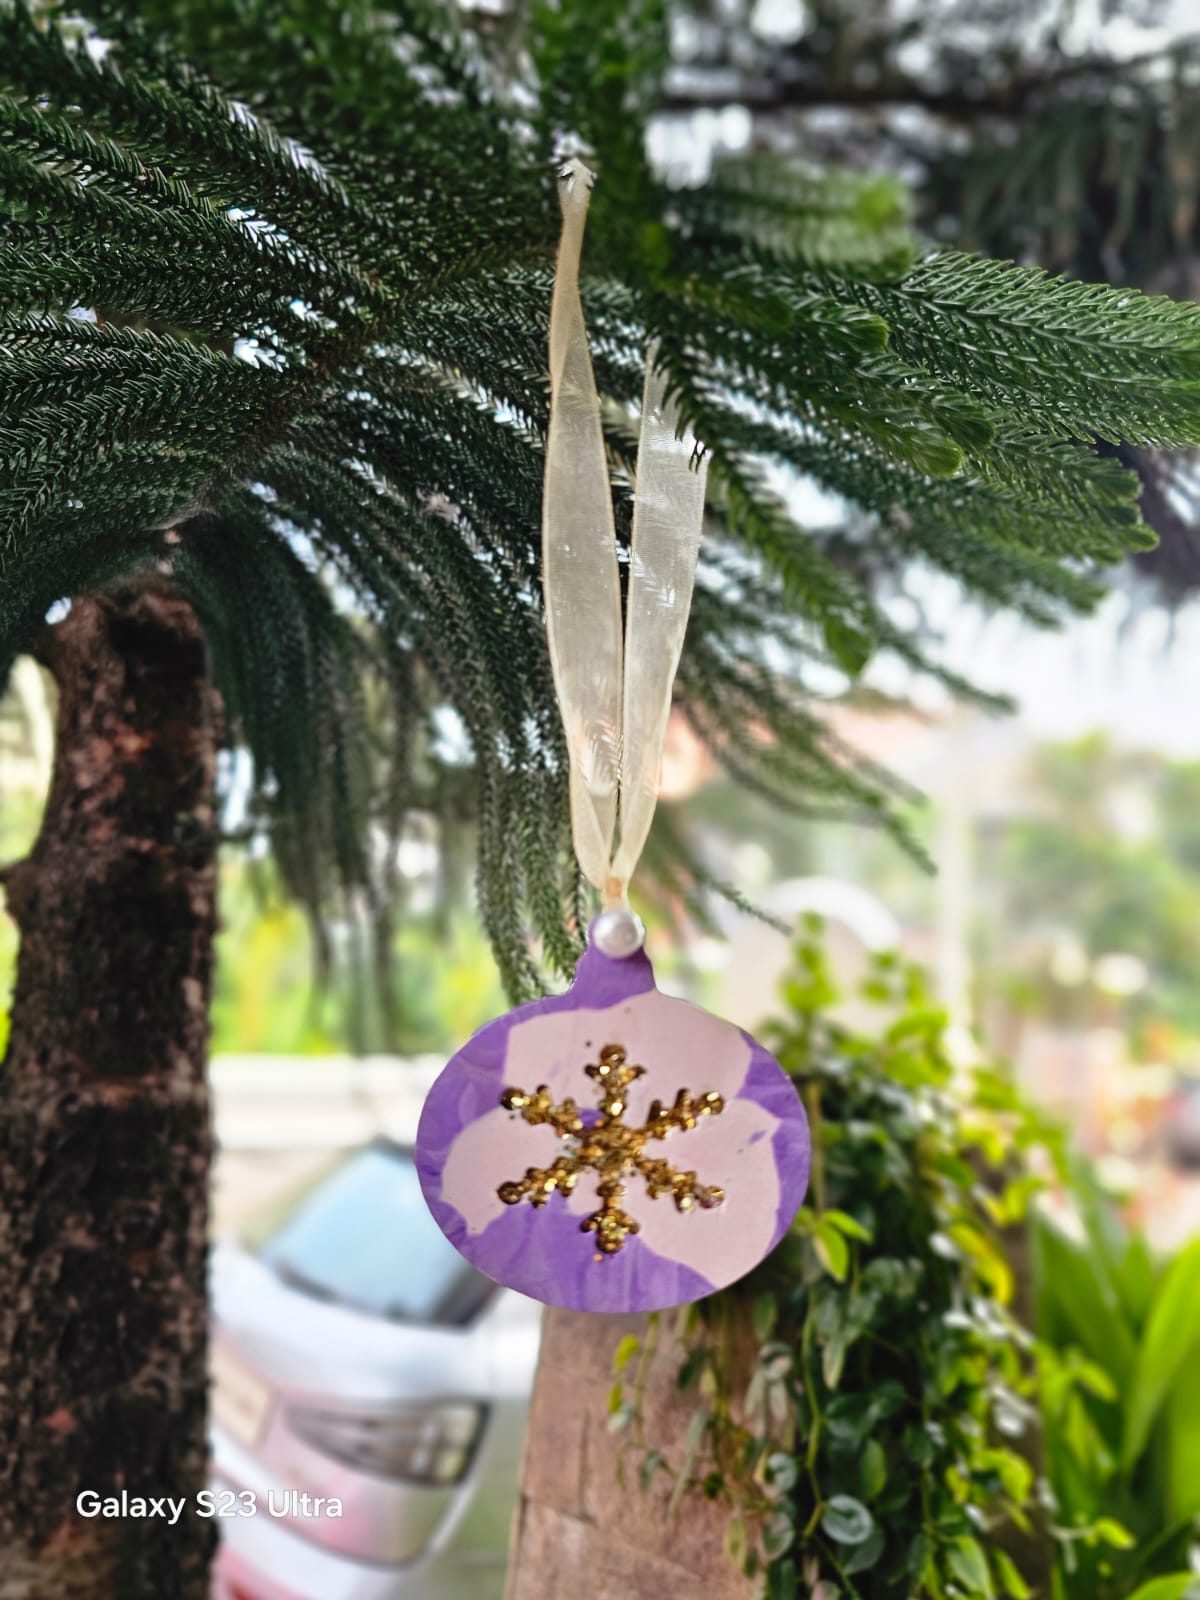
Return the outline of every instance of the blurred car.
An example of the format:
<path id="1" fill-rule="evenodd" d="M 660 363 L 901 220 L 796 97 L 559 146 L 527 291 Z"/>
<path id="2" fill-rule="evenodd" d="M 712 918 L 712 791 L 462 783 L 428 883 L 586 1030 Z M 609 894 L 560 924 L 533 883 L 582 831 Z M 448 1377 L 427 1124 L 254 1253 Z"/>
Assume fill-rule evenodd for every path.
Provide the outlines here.
<path id="1" fill-rule="evenodd" d="M 213 1503 L 221 1536 L 215 1600 L 499 1600 L 540 1330 L 540 1306 L 478 1275 L 443 1237 L 424 1204 L 410 1150 L 381 1139 L 342 1158 L 286 1207 L 257 1241 L 217 1247 L 213 1268 Z M 341 1516 L 331 1516 L 317 1499 L 341 1501 Z"/>
<path id="2" fill-rule="evenodd" d="M 1167 1153 L 1171 1164 L 1177 1168 L 1188 1171 L 1200 1168 L 1200 1076 L 1179 1076 L 1168 1104 L 1164 1130 Z"/>

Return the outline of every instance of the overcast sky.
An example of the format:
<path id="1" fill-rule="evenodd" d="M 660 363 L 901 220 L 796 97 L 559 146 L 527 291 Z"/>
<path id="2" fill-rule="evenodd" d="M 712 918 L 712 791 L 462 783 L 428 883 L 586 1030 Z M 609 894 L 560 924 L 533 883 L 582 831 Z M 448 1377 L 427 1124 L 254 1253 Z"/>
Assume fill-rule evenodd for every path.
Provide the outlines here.
<path id="1" fill-rule="evenodd" d="M 941 612 L 947 625 L 947 661 L 980 686 L 1009 693 L 1020 701 L 1019 719 L 1036 737 L 1064 738 L 1103 728 L 1128 745 L 1156 748 L 1179 756 L 1200 757 L 1200 603 L 1195 603 L 1172 622 L 1159 610 L 1131 611 L 1129 596 L 1117 594 L 1092 618 L 1076 621 L 1060 634 L 1042 633 L 1007 617 L 984 622 L 957 606 L 932 604 L 933 615 Z"/>

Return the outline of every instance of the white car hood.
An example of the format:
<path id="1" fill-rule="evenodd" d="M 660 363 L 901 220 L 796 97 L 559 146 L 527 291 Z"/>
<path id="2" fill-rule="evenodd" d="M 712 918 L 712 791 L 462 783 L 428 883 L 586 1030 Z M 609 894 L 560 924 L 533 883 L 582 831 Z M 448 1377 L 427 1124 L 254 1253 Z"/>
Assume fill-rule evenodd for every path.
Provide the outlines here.
<path id="1" fill-rule="evenodd" d="M 484 1335 L 496 1300 L 490 1301 L 474 1324 L 465 1328 L 442 1328 L 388 1321 L 333 1302 L 325 1302 L 285 1283 L 271 1268 L 236 1244 L 222 1242 L 213 1252 L 211 1283 L 214 1318 L 222 1339 L 279 1387 L 365 1401 L 426 1399 L 435 1394 L 487 1395 L 498 1375 L 491 1371 L 491 1341 Z"/>

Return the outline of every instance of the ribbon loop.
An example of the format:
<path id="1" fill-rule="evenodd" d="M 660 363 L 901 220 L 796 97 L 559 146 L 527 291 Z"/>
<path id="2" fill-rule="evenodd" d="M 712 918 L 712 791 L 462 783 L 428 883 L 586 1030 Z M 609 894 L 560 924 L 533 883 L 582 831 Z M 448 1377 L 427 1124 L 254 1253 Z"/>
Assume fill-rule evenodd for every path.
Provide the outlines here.
<path id="1" fill-rule="evenodd" d="M 561 186 L 563 225 L 552 302 L 549 343 L 551 399 L 543 510 L 543 578 L 551 663 L 569 751 L 573 842 L 582 872 L 611 905 L 622 905 L 652 822 L 674 679 L 685 634 L 699 549 L 707 469 L 689 429 L 679 433 L 679 409 L 656 362 L 657 343 L 648 349 L 636 478 L 626 623 L 622 640 L 620 586 L 608 467 L 600 411 L 577 281 L 592 175 L 577 159 L 564 168 Z"/>

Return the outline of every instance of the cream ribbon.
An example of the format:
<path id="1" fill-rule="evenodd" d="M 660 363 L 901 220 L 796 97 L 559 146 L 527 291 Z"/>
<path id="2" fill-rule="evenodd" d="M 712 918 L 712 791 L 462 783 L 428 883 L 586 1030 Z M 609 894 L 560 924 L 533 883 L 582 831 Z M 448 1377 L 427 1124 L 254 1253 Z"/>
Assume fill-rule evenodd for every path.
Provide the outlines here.
<path id="1" fill-rule="evenodd" d="M 653 816 L 674 680 L 690 610 L 702 523 L 707 465 L 689 428 L 677 436 L 680 408 L 667 394 L 667 375 L 656 366 L 657 342 L 648 351 L 636 475 L 631 553 L 624 641 L 615 529 L 601 417 L 578 285 L 580 258 L 593 174 L 575 159 L 563 169 L 560 184 L 563 225 L 553 293 L 549 337 L 551 399 L 543 507 L 543 577 L 550 655 L 570 760 L 570 798 L 574 846 L 582 871 L 611 907 L 627 904 L 627 885 L 641 855 Z"/>

